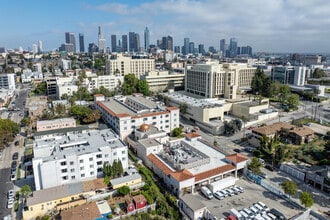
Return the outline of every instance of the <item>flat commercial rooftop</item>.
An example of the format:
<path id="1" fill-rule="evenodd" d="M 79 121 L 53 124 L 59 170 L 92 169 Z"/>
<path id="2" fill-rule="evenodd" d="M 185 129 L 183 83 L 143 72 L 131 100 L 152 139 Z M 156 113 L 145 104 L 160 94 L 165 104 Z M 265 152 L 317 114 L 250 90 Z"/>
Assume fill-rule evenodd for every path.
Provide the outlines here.
<path id="1" fill-rule="evenodd" d="M 181 103 L 184 102 L 188 104 L 189 105 L 196 107 L 212 107 L 221 106 L 224 104 L 224 100 L 210 99 L 199 99 L 188 96 L 181 93 L 176 92 L 173 92 L 169 93 L 164 94 L 171 99 Z"/>

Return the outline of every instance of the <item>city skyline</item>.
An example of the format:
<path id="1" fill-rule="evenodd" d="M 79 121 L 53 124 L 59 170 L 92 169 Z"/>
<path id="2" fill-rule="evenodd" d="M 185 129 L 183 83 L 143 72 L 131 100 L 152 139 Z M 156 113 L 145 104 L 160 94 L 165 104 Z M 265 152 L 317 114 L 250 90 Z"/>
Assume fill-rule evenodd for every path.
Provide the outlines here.
<path id="1" fill-rule="evenodd" d="M 33 44 L 37 44 L 40 39 L 43 43 L 43 50 L 48 51 L 56 49 L 64 42 L 63 37 L 64 32 L 74 32 L 77 38 L 79 33 L 84 35 L 85 48 L 89 43 L 98 43 L 98 27 L 101 26 L 107 47 L 111 47 L 111 35 L 117 35 L 117 40 L 131 32 L 138 33 L 142 41 L 145 28 L 149 28 L 150 44 L 156 44 L 157 40 L 169 35 L 173 37 L 173 46 L 184 46 L 184 38 L 188 38 L 197 45 L 204 44 L 205 48 L 213 46 L 219 51 L 221 39 L 237 38 L 239 45 L 251 45 L 255 52 L 297 52 L 326 53 L 330 52 L 328 41 L 329 30 L 325 28 L 330 24 L 327 13 L 330 8 L 330 3 L 324 0 L 308 1 L 286 0 L 269 0 L 265 5 L 256 0 L 239 0 L 232 2 L 221 0 L 202 0 L 198 1 L 186 0 L 168 0 L 164 1 L 138 0 L 131 2 L 111 1 L 101 0 L 96 3 L 90 0 L 59 1 L 42 4 L 36 0 L 27 1 L 14 0 L 3 2 L 3 10 L 8 13 L 2 14 L 1 25 L 5 30 L 0 37 L 0 47 L 11 48 L 17 48 L 21 46 L 25 49 L 31 48 Z M 7 19 L 11 12 L 16 14 Z M 140 46 L 144 46 L 143 40 Z"/>

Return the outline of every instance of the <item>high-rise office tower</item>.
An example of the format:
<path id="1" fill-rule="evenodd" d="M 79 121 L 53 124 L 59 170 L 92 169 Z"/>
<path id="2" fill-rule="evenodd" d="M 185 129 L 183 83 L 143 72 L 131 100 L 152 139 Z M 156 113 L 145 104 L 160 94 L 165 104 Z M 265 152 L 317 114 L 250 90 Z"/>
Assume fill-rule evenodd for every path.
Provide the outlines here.
<path id="1" fill-rule="evenodd" d="M 144 31 L 144 47 L 146 51 L 148 51 L 150 43 L 150 36 L 148 27 L 146 27 Z"/>
<path id="2" fill-rule="evenodd" d="M 194 42 L 189 42 L 189 53 L 190 53 L 194 54 L 195 52 L 195 46 Z"/>
<path id="3" fill-rule="evenodd" d="M 220 42 L 220 51 L 223 57 L 225 54 L 225 49 L 226 51 L 225 46 L 225 39 L 221 39 Z"/>
<path id="4" fill-rule="evenodd" d="M 111 52 L 117 52 L 117 44 L 116 35 L 111 35 Z"/>
<path id="5" fill-rule="evenodd" d="M 130 52 L 134 52 L 135 50 L 135 33 L 133 32 L 129 32 L 129 37 L 128 35 L 129 39 L 128 38 L 129 42 L 129 50 Z"/>
<path id="6" fill-rule="evenodd" d="M 166 49 L 170 51 L 173 51 L 173 37 L 171 36 L 167 36 L 167 42 Z"/>
<path id="7" fill-rule="evenodd" d="M 73 51 L 67 51 L 70 52 L 76 52 L 76 46 L 75 37 L 74 33 L 70 32 L 66 32 L 65 35 L 65 43 L 68 44 L 72 44 Z"/>
<path id="8" fill-rule="evenodd" d="M 81 33 L 79 33 L 79 48 L 80 52 L 85 52 L 84 39 L 84 35 Z"/>
<path id="9" fill-rule="evenodd" d="M 41 40 L 39 40 L 38 43 L 38 53 L 42 53 L 43 51 L 43 45 Z"/>
<path id="10" fill-rule="evenodd" d="M 233 58 L 237 56 L 237 52 L 238 52 L 237 50 L 238 42 L 236 38 L 230 38 L 229 50 L 229 54 L 231 58 Z"/>
<path id="11" fill-rule="evenodd" d="M 122 35 L 122 45 L 121 49 L 122 47 L 122 52 L 127 52 L 128 50 L 128 42 L 127 35 Z"/>
<path id="12" fill-rule="evenodd" d="M 32 44 L 32 52 L 33 54 L 37 54 L 38 52 L 38 48 L 36 44 Z"/>
<path id="13" fill-rule="evenodd" d="M 204 44 L 199 44 L 198 47 L 198 53 L 202 54 L 203 56 L 205 53 Z"/>
<path id="14" fill-rule="evenodd" d="M 135 33 L 135 51 L 140 51 L 141 46 L 140 43 L 140 35 L 137 33 Z"/>
<path id="15" fill-rule="evenodd" d="M 176 53 L 180 53 L 180 46 L 175 46 L 174 49 L 175 54 Z"/>
<path id="16" fill-rule="evenodd" d="M 104 39 L 102 31 L 100 25 L 98 28 L 98 44 L 99 52 L 105 53 L 106 49 L 106 39 Z"/>
<path id="17" fill-rule="evenodd" d="M 189 53 L 189 47 L 190 39 L 188 38 L 184 38 L 184 44 L 183 49 L 185 50 L 182 50 L 182 53 L 185 55 Z"/>

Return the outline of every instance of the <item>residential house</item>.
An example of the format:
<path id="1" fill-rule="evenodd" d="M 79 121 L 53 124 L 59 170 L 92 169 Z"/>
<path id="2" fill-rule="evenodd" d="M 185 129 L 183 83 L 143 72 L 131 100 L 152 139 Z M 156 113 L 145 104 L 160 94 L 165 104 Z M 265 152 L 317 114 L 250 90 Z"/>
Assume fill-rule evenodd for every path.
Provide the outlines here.
<path id="1" fill-rule="evenodd" d="M 145 197 L 141 194 L 138 194 L 140 195 L 133 196 L 133 201 L 135 205 L 135 208 L 138 209 L 144 208 L 147 204 L 147 201 Z"/>

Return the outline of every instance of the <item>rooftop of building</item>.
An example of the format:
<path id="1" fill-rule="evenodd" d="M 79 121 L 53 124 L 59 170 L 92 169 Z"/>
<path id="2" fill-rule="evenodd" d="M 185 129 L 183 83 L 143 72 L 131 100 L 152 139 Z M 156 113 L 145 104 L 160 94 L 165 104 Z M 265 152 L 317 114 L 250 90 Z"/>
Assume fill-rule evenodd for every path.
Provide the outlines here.
<path id="1" fill-rule="evenodd" d="M 84 192 L 88 192 L 93 191 L 99 189 L 103 189 L 107 186 L 103 184 L 103 178 L 99 178 L 101 179 L 98 179 L 87 181 L 72 183 L 58 186 L 41 190 L 35 191 L 33 191 L 32 196 L 28 197 L 27 200 L 27 206 L 31 206 L 59 199 L 73 195 L 76 195 Z"/>
<path id="2" fill-rule="evenodd" d="M 37 121 L 37 126 L 51 125 L 53 124 L 62 123 L 66 123 L 66 122 L 68 123 L 75 122 L 75 119 L 73 118 L 58 118 L 60 119 L 48 120 Z"/>
<path id="3" fill-rule="evenodd" d="M 160 103 L 162 102 L 157 102 L 148 97 L 145 97 L 141 94 L 133 94 L 135 95 L 125 96 L 117 96 L 108 98 L 107 101 L 99 102 L 98 102 L 103 108 L 107 109 L 110 113 L 110 114 L 120 116 L 118 117 L 124 116 L 122 117 L 129 116 L 136 116 L 138 117 L 142 115 L 144 115 L 162 113 L 166 112 L 168 110 L 173 110 L 169 108 L 168 108 Z"/>
<path id="4" fill-rule="evenodd" d="M 186 194 L 182 196 L 181 199 L 184 203 L 194 211 L 196 211 L 202 209 L 206 207 L 199 199 L 191 194 Z"/>
<path id="5" fill-rule="evenodd" d="M 271 125 L 264 126 L 256 128 L 255 128 L 251 131 L 258 133 L 262 135 L 269 135 L 274 134 L 279 131 L 283 128 L 287 129 L 291 129 L 295 127 L 294 125 L 291 125 L 287 123 L 283 122 L 277 122 Z"/>
<path id="6" fill-rule="evenodd" d="M 168 93 L 165 93 L 164 95 L 173 100 L 180 103 L 185 103 L 188 105 L 196 107 L 211 108 L 217 107 L 221 107 L 225 102 L 225 100 L 218 100 L 217 98 L 207 99 L 200 99 L 194 98 L 184 94 L 183 92 L 172 92 Z"/>
<path id="7" fill-rule="evenodd" d="M 105 148 L 114 148 L 123 147 L 126 145 L 109 129 L 102 130 L 91 130 L 85 133 L 69 133 L 59 138 L 39 139 L 35 141 L 34 152 L 40 150 L 40 154 L 44 161 L 50 161 L 54 160 L 63 159 L 71 155 L 81 155 L 100 151 Z"/>
<path id="8" fill-rule="evenodd" d="M 36 138 L 49 135 L 51 134 L 56 135 L 63 134 L 63 135 L 70 132 L 81 132 L 89 129 L 88 125 L 82 125 L 82 126 L 67 128 L 56 129 L 52 130 L 46 131 L 35 132 L 33 136 Z"/>
<path id="9" fill-rule="evenodd" d="M 65 210 L 61 211 L 61 219 L 64 220 L 72 220 L 91 219 L 97 219 L 102 216 L 101 215 L 98 207 L 95 201 L 93 202 L 88 203 L 78 206 Z"/>
<path id="10" fill-rule="evenodd" d="M 112 186 L 124 183 L 130 182 L 134 180 L 140 179 L 142 178 L 140 174 L 136 173 L 131 175 L 121 177 L 119 178 L 111 179 L 110 182 Z"/>

